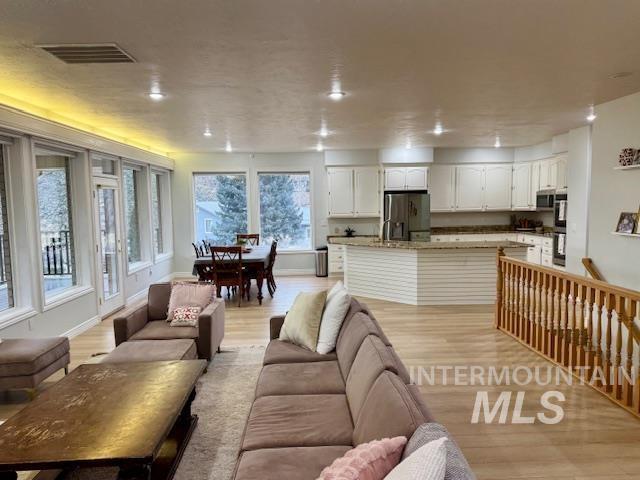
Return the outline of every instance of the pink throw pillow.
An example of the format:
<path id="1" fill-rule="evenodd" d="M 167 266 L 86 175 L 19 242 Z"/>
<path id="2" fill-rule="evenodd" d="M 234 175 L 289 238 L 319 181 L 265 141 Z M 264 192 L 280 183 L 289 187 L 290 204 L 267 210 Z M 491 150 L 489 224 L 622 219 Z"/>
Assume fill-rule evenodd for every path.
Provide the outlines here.
<path id="1" fill-rule="evenodd" d="M 382 480 L 400 461 L 407 439 L 403 437 L 395 437 L 390 439 L 375 440 L 358 446 L 345 453 L 343 457 L 337 459 L 329 466 L 323 470 L 317 480 Z"/>
<path id="2" fill-rule="evenodd" d="M 190 283 L 173 283 L 170 297 L 168 311 L 168 321 L 173 320 L 174 312 L 178 307 L 195 306 L 199 307 L 203 310 L 209 305 L 214 297 L 215 291 L 213 285 Z"/>

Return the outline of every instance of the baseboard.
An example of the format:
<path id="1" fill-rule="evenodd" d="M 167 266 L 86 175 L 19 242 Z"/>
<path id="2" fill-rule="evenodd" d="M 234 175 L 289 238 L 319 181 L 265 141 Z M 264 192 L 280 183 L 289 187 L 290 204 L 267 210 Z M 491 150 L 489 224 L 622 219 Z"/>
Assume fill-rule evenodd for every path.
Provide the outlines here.
<path id="1" fill-rule="evenodd" d="M 61 336 L 72 338 L 79 335 L 93 327 L 99 324 L 101 320 L 99 316 L 94 316 L 69 330 L 63 333 Z"/>
<path id="2" fill-rule="evenodd" d="M 304 276 L 315 275 L 315 269 L 277 269 L 273 272 L 275 276 Z"/>

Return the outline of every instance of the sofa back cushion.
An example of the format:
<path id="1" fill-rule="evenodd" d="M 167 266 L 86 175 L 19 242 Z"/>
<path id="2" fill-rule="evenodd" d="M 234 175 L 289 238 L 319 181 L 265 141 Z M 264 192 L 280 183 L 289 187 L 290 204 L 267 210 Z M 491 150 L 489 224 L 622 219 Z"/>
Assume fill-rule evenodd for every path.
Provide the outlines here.
<path id="1" fill-rule="evenodd" d="M 409 438 L 420 425 L 425 422 L 424 416 L 416 404 L 405 383 L 396 375 L 389 371 L 383 371 L 378 377 L 369 391 L 356 420 L 353 435 L 353 444 L 357 445 L 379 438 L 402 436 Z"/>
<path id="2" fill-rule="evenodd" d="M 166 320 L 168 316 L 168 310 L 171 293 L 171 283 L 168 282 L 164 283 L 158 283 L 150 285 L 148 293 L 148 315 L 149 321 L 158 320 Z"/>
<path id="3" fill-rule="evenodd" d="M 357 419 L 361 408 L 371 388 L 378 377 L 383 371 L 388 370 L 397 374 L 397 368 L 395 359 L 390 352 L 390 347 L 385 346 L 381 339 L 374 335 L 368 335 L 363 341 L 359 349 L 349 372 L 346 383 L 346 393 L 349 406 L 353 420 Z"/>
<path id="4" fill-rule="evenodd" d="M 362 312 L 357 312 L 353 316 L 343 327 L 336 346 L 336 351 L 341 371 L 343 378 L 346 382 L 353 362 L 364 339 L 369 335 L 374 335 L 380 337 L 380 331 L 376 325 L 372 322 L 369 316 Z"/>

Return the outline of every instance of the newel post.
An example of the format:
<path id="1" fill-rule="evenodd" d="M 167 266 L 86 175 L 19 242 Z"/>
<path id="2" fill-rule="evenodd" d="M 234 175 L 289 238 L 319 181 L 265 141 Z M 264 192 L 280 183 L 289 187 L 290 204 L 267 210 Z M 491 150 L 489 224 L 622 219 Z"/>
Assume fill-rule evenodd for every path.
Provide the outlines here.
<path id="1" fill-rule="evenodd" d="M 496 291 L 495 319 L 495 328 L 500 328 L 502 325 L 502 311 L 503 291 L 504 285 L 503 278 L 503 273 L 501 259 L 504 255 L 504 247 L 498 247 L 497 252 L 496 258 L 497 268 Z"/>

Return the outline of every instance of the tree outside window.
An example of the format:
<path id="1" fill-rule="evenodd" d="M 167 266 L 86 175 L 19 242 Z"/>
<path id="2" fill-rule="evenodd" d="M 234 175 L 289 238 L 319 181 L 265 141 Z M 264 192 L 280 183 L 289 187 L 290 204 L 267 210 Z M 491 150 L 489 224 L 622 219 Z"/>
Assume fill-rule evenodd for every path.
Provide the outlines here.
<path id="1" fill-rule="evenodd" d="M 277 240 L 279 249 L 290 250 L 308 250 L 312 249 L 310 216 L 311 210 L 310 187 L 310 175 L 306 173 L 259 173 L 260 227 L 261 241 L 265 243 Z"/>
<path id="2" fill-rule="evenodd" d="M 131 264 L 141 262 L 142 258 L 141 252 L 140 233 L 138 206 L 138 178 L 140 174 L 137 170 L 129 167 L 123 167 L 123 186 L 124 206 L 126 233 L 128 263 Z"/>

